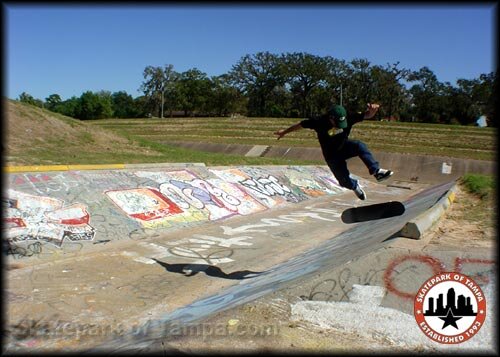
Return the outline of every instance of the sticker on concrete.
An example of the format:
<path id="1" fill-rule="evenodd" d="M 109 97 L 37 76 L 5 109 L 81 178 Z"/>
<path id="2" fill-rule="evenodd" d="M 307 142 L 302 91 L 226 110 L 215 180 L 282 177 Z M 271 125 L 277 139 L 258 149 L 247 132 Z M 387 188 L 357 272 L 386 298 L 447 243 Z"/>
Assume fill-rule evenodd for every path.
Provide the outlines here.
<path id="1" fill-rule="evenodd" d="M 452 163 L 449 164 L 445 162 L 443 162 L 442 165 L 442 174 L 451 174 L 452 172 Z"/>
<path id="2" fill-rule="evenodd" d="M 484 323 L 486 316 L 486 301 L 485 296 L 477 283 L 468 276 L 454 272 L 444 272 L 433 276 L 420 287 L 415 298 L 414 307 L 414 313 L 417 324 L 425 335 L 436 342 L 446 344 L 457 344 L 462 343 L 475 336 Z"/>

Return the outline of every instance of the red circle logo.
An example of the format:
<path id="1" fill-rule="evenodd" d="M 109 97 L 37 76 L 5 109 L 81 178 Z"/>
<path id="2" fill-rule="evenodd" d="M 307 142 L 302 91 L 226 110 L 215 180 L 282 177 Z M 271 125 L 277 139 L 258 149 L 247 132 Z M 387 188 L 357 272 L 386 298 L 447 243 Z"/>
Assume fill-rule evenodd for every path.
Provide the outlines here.
<path id="1" fill-rule="evenodd" d="M 426 336 L 437 342 L 445 344 L 456 344 L 464 342 L 471 338 L 477 333 L 484 323 L 486 315 L 486 299 L 479 285 L 468 276 L 453 272 L 442 272 L 428 279 L 419 289 L 415 297 L 414 306 L 414 316 L 419 327 Z"/>

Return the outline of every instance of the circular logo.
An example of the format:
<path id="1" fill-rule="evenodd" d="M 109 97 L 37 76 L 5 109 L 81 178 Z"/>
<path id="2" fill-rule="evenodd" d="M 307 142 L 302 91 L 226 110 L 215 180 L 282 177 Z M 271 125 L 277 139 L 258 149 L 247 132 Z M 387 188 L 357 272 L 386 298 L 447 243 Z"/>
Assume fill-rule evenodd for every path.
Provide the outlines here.
<path id="1" fill-rule="evenodd" d="M 428 337 L 437 342 L 445 344 L 456 344 L 464 342 L 472 337 L 477 333 L 484 323 L 486 315 L 486 303 L 485 296 L 478 284 L 469 277 L 459 273 L 451 272 L 444 272 L 436 275 L 427 280 L 418 291 L 414 303 L 414 316 L 419 327 Z"/>

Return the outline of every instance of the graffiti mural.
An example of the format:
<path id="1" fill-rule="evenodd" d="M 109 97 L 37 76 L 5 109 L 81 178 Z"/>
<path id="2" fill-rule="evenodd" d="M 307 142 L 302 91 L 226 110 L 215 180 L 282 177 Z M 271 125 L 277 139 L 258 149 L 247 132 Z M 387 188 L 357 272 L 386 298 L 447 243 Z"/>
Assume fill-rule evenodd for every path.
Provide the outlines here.
<path id="1" fill-rule="evenodd" d="M 229 217 L 237 214 L 237 207 L 241 203 L 237 198 L 217 187 L 213 185 L 207 180 L 200 179 L 192 173 L 186 170 L 169 172 L 171 179 L 167 182 L 161 184 L 159 189 L 163 192 L 171 192 L 175 194 L 177 199 L 187 208 L 193 208 L 199 210 L 205 211 L 208 220 L 215 220 Z"/>
<path id="2" fill-rule="evenodd" d="M 262 203 L 268 208 L 270 208 L 288 203 L 296 203 L 308 199 L 298 188 L 294 191 L 286 185 L 281 182 L 278 178 L 261 169 L 255 168 L 249 168 L 244 171 L 239 169 L 217 170 L 209 170 L 224 181 L 236 184 L 243 188 L 247 193 Z"/>
<path id="3" fill-rule="evenodd" d="M 306 168 L 298 166 L 291 166 L 283 170 L 285 177 L 289 180 L 292 185 L 296 186 L 306 195 L 310 197 L 318 197 L 330 194 L 334 194 L 343 191 L 339 186 L 335 178 L 332 174 L 319 169 L 320 168 Z"/>
<path id="4" fill-rule="evenodd" d="M 57 251 L 44 245 L 48 242 L 63 249 L 63 253 L 82 249 L 80 242 L 91 241 L 98 236 L 97 242 L 109 242 L 120 239 L 140 239 L 157 236 L 162 230 L 187 227 L 209 221 L 217 221 L 236 216 L 245 216 L 292 203 L 297 203 L 312 198 L 342 192 L 331 173 L 322 167 L 303 167 L 297 166 L 269 167 L 213 168 L 175 168 L 155 170 L 99 170 L 9 174 L 7 178 L 8 187 L 4 199 L 4 218 L 6 237 L 3 244 L 10 244 L 8 249 L 18 256 L 47 255 Z M 72 242 L 63 246 L 63 241 Z"/>
<path id="5" fill-rule="evenodd" d="M 65 240 L 78 241 L 86 241 L 93 240 L 95 235 L 95 229 L 89 225 L 90 216 L 85 205 L 78 202 L 65 207 L 63 200 L 44 196 L 37 196 L 23 193 L 15 190 L 9 189 L 7 192 L 7 196 L 4 200 L 4 219 L 6 235 L 8 243 L 19 242 L 30 240 L 36 240 L 48 242 L 60 247 Z"/>
<path id="6" fill-rule="evenodd" d="M 266 207 L 260 203 L 236 185 L 217 178 L 201 178 L 195 174 L 187 170 L 180 170 L 169 172 L 155 172 L 141 171 L 136 173 L 137 177 L 147 178 L 158 183 L 158 187 L 159 191 L 182 209 L 185 213 L 182 217 L 183 222 L 212 221 L 230 217 L 236 215 L 246 215 L 264 210 Z M 180 222 L 178 217 L 171 217 L 170 222 Z"/>
<path id="7" fill-rule="evenodd" d="M 105 194 L 130 217 L 137 220 L 142 223 L 151 221 L 160 220 L 169 216 L 178 214 L 184 211 L 160 192 L 154 188 L 146 188 L 106 191 Z"/>
<path id="8" fill-rule="evenodd" d="M 80 186 L 81 187 L 80 177 L 74 173 L 58 173 L 53 175 L 49 175 L 44 173 L 25 173 L 21 174 L 11 175 L 10 184 L 19 187 L 27 187 L 33 190 L 35 194 L 42 195 L 51 195 L 55 193 L 68 191 L 76 188 Z"/>

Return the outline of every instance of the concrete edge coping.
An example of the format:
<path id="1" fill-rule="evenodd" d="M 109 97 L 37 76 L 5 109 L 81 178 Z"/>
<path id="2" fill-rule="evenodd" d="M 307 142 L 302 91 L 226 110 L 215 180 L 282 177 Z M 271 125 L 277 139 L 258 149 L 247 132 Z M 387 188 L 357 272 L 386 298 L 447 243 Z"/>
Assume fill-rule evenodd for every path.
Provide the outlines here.
<path id="1" fill-rule="evenodd" d="M 6 173 L 33 172 L 61 171 L 80 170 L 95 170 L 118 169 L 131 169 L 144 168 L 167 167 L 171 166 L 174 167 L 187 167 L 198 166 L 205 167 L 205 163 L 150 163 L 148 164 L 106 164 L 84 165 L 52 165 L 30 166 L 8 166 L 3 168 L 3 172 Z"/>
<path id="2" fill-rule="evenodd" d="M 399 233 L 401 237 L 416 239 L 421 239 L 425 232 L 433 227 L 450 206 L 455 199 L 456 184 L 448 190 L 447 194 L 443 196 L 440 200 L 429 209 L 422 213 L 412 220 L 406 223 Z"/>

